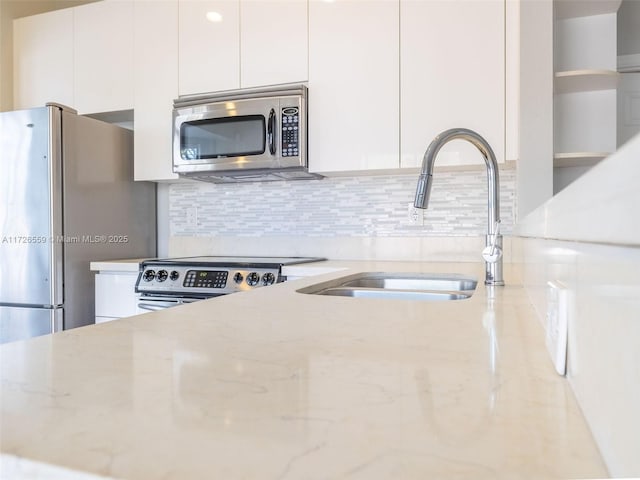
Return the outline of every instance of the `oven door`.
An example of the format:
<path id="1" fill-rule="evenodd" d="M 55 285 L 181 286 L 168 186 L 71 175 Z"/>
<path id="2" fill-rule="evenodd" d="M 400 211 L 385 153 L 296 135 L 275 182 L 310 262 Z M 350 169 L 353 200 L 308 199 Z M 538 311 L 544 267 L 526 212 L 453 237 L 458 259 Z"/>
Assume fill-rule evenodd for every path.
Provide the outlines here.
<path id="1" fill-rule="evenodd" d="M 195 302 L 204 299 L 202 298 L 181 297 L 169 296 L 161 296 L 139 295 L 137 303 L 137 314 L 146 313 L 152 311 L 157 311 L 181 305 Z"/>

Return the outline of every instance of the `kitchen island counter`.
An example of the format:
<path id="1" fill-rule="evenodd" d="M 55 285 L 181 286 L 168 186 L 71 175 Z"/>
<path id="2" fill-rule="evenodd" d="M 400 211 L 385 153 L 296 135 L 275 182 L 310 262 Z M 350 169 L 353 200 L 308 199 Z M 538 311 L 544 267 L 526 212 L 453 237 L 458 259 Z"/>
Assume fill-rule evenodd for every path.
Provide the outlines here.
<path id="1" fill-rule="evenodd" d="M 546 351 L 544 331 L 520 281 L 517 266 L 505 264 L 506 287 L 484 287 L 482 263 L 362 262 L 317 262 L 320 275 L 147 314 L 0 346 L 1 401 L 0 450 L 6 458 L 50 464 L 60 468 L 120 479 L 260 479 L 589 478 L 607 477 L 606 469 L 566 379 L 557 375 Z M 444 272 L 472 275 L 481 281 L 471 299 L 444 302 L 362 299 L 301 294 L 296 289 L 361 271 Z M 298 267 L 308 276 L 311 265 Z M 22 462 L 11 461 L 16 472 Z"/>

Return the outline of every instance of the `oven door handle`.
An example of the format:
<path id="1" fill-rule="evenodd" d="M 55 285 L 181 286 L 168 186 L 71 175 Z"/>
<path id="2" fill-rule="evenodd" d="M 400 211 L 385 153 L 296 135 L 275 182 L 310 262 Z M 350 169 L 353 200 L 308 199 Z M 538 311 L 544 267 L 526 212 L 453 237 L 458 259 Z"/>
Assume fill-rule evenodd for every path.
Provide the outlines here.
<path id="1" fill-rule="evenodd" d="M 174 299 L 166 299 L 144 298 L 140 298 L 137 306 L 140 310 L 155 311 L 163 310 L 169 308 L 180 305 L 192 303 L 204 299 L 203 298 L 177 297 Z"/>
<path id="2" fill-rule="evenodd" d="M 138 308 L 142 310 L 153 311 L 157 311 L 166 309 L 171 307 L 180 305 L 180 302 L 164 301 L 156 301 L 152 303 L 138 303 Z"/>

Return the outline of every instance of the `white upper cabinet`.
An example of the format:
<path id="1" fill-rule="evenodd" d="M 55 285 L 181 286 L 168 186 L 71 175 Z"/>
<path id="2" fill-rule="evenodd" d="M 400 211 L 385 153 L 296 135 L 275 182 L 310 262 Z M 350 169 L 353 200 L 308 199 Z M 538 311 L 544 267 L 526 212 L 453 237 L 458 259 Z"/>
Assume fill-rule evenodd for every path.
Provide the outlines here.
<path id="1" fill-rule="evenodd" d="M 315 172 L 331 172 L 390 169 L 399 168 L 399 35 L 398 2 L 390 0 L 353 0 L 330 2 L 319 0 L 309 0 L 309 156 L 310 169 Z"/>
<path id="2" fill-rule="evenodd" d="M 444 1 L 400 0 L 401 156 L 401 167 L 420 167 L 426 149 L 436 135 L 447 129 L 461 127 L 476 131 L 489 142 L 499 162 L 504 161 L 505 135 L 505 0 L 448 0 Z M 477 149 L 467 142 L 459 140 L 446 145 L 438 155 L 435 166 L 485 163 Z"/>
<path id="3" fill-rule="evenodd" d="M 520 52 L 521 47 L 520 36 L 520 22 L 521 14 L 519 1 L 505 1 L 505 8 L 505 120 L 505 160 L 511 161 L 519 160 L 520 142 Z"/>
<path id="4" fill-rule="evenodd" d="M 13 24 L 14 34 L 13 76 L 14 80 L 14 109 L 22 109 L 43 106 L 48 102 L 55 102 L 74 107 L 73 70 L 73 9 L 65 9 L 48 13 L 16 19 Z"/>
<path id="5" fill-rule="evenodd" d="M 307 81 L 308 77 L 308 27 L 307 0 L 240 0 L 240 33 L 241 87 L 250 87 Z"/>
<path id="6" fill-rule="evenodd" d="M 240 4 L 239 0 L 179 0 L 179 95 L 209 92 L 240 88 Z"/>
<path id="7" fill-rule="evenodd" d="M 14 103 L 18 109 L 55 101 L 69 105 L 84 114 L 135 109 L 135 178 L 139 180 L 176 181 L 171 166 L 171 111 L 173 98 L 183 95 L 306 81 L 309 88 L 309 170 L 320 173 L 369 171 L 374 172 L 420 167 L 426 147 L 438 133 L 453 127 L 471 128 L 487 139 L 501 163 L 505 158 L 505 143 L 514 158 L 518 149 L 517 102 L 504 100 L 506 95 L 517 100 L 518 60 L 516 47 L 505 50 L 505 35 L 517 40 L 519 31 L 505 29 L 505 12 L 516 12 L 506 0 L 108 0 L 15 20 Z M 484 163 L 478 151 L 467 142 L 457 141 L 443 147 L 436 165 L 454 165 Z"/>
<path id="8" fill-rule="evenodd" d="M 307 0 L 179 0 L 179 90 L 181 95 L 277 84 L 306 81 L 308 76 L 307 13 Z"/>
<path id="9" fill-rule="evenodd" d="M 129 0 L 107 0 L 84 5 L 74 8 L 74 75 L 75 97 L 74 106 L 80 114 L 126 110 L 133 109 L 134 84 L 133 39 L 133 2 Z"/>
<path id="10" fill-rule="evenodd" d="M 151 1 L 147 0 L 135 0 L 134 7 L 134 80 L 135 97 L 134 101 L 135 119 L 135 134 L 134 145 L 135 155 L 134 176 L 136 180 L 146 180 L 161 181 L 175 180 L 179 177 L 172 170 L 172 102 L 178 95 L 178 0 Z"/>

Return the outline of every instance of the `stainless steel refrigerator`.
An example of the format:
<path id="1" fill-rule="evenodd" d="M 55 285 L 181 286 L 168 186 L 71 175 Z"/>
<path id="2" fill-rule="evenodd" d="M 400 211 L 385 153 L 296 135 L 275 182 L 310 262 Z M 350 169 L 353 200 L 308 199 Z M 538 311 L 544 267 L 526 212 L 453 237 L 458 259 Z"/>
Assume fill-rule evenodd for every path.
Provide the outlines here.
<path id="1" fill-rule="evenodd" d="M 91 261 L 111 259 L 153 257 L 156 250 L 156 208 L 155 183 L 133 182 L 133 133 L 129 130 L 90 118 L 77 115 L 72 109 L 54 103 L 40 108 L 0 113 L 0 343 L 41 335 L 94 323 L 94 276 L 88 267 Z"/>

